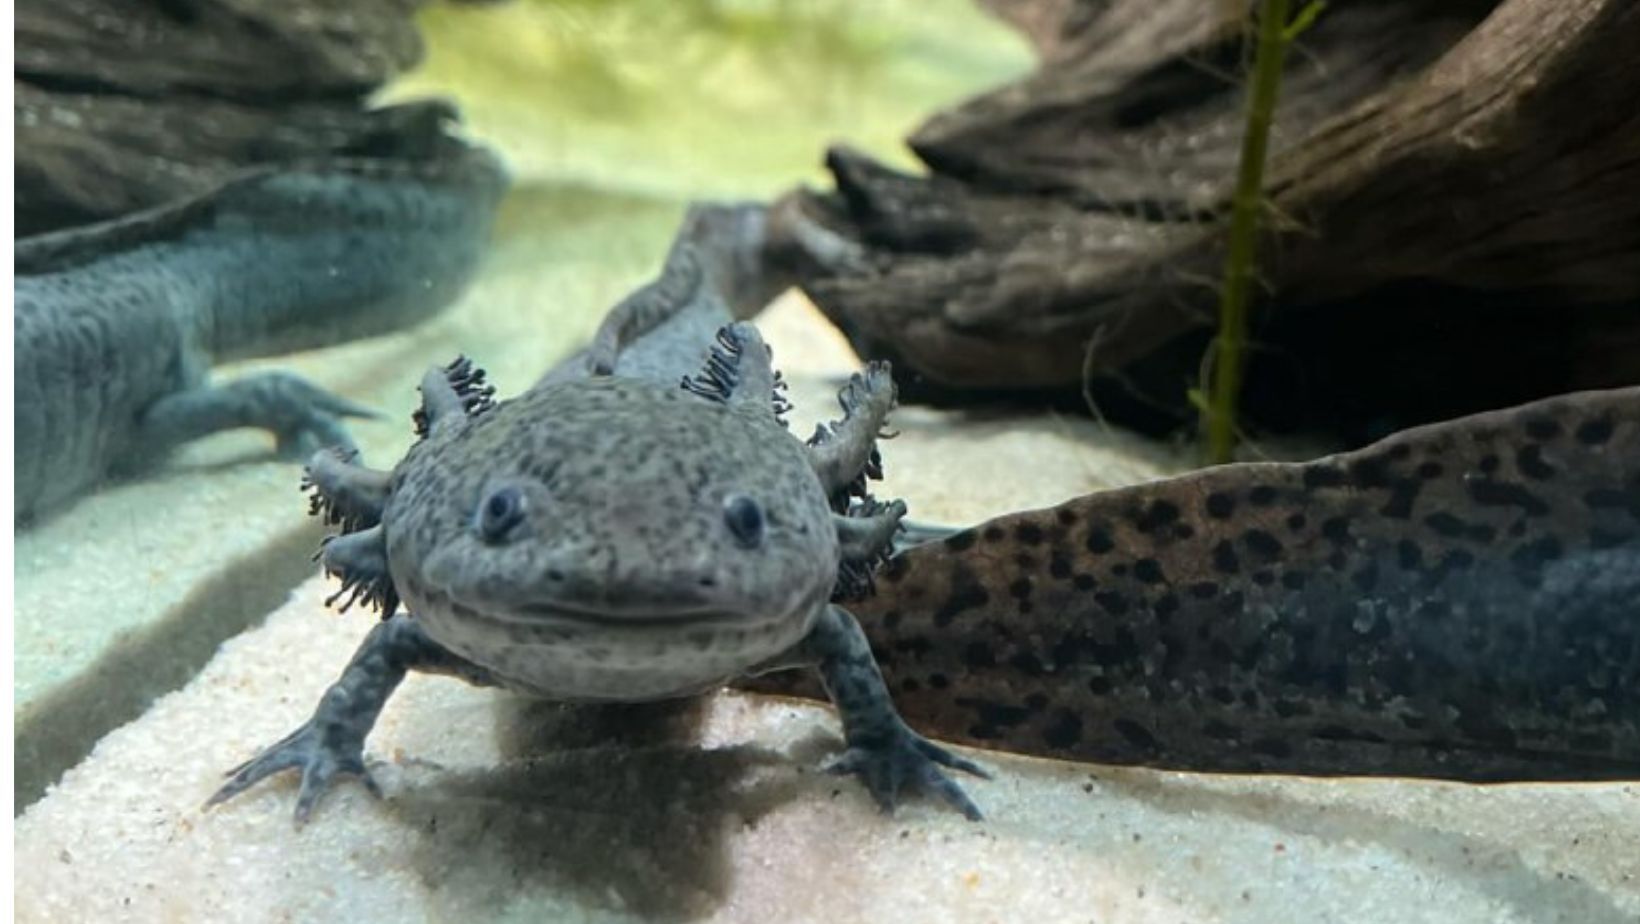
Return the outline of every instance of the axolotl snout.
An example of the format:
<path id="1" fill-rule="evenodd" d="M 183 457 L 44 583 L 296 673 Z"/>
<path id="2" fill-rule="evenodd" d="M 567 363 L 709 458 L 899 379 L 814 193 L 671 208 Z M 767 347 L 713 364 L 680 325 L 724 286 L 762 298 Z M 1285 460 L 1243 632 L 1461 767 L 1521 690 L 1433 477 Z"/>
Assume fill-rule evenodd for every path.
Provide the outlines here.
<path id="1" fill-rule="evenodd" d="M 789 433 L 779 417 L 785 403 L 765 345 L 750 324 L 723 326 L 700 374 L 670 381 L 604 372 L 610 357 L 594 353 L 586 376 L 548 378 L 517 398 L 496 404 L 481 373 L 462 360 L 425 376 L 417 425 L 421 438 L 392 472 L 371 471 L 337 455 L 321 454 L 308 469 L 317 509 L 345 529 L 322 550 L 324 567 L 344 580 L 341 598 L 369 600 L 384 615 L 306 724 L 235 771 L 210 802 L 225 800 L 273 773 L 301 770 L 297 817 L 303 820 L 337 774 L 357 775 L 375 790 L 362 757 L 363 742 L 387 698 L 409 669 L 447 674 L 557 700 L 644 701 L 700 693 L 749 674 L 794 667 L 815 667 L 841 716 L 847 748 L 832 769 L 859 775 L 885 810 L 906 790 L 927 790 L 976 820 L 980 812 L 942 767 L 985 776 L 983 769 L 918 735 L 898 716 L 858 621 L 836 602 L 857 594 L 892 543 L 906 508 L 864 495 L 864 477 L 878 467 L 875 442 L 895 395 L 886 365 L 875 364 L 843 388 L 844 419 L 821 427 L 806 444 Z M 703 287 L 687 286 L 664 297 L 666 316 L 700 309 Z M 674 254 L 669 273 L 693 259 L 685 247 Z"/>

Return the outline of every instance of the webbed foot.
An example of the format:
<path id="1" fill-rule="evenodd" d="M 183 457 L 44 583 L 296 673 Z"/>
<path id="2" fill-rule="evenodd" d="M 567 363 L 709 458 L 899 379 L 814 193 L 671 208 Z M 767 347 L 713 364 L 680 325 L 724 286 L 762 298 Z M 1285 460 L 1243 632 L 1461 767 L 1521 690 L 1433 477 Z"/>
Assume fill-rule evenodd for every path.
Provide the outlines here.
<path id="1" fill-rule="evenodd" d="M 317 803 L 339 776 L 356 776 L 375 796 L 381 793 L 363 761 L 363 744 L 387 700 L 409 669 L 452 675 L 483 686 L 494 682 L 483 668 L 460 659 L 427 637 L 407 615 L 401 614 L 377 623 L 353 656 L 340 678 L 328 688 L 311 718 L 292 733 L 228 774 L 229 779 L 206 803 L 207 808 L 222 803 L 272 775 L 291 769 L 301 770 L 301 786 L 294 812 L 298 826 L 308 819 Z"/>
<path id="2" fill-rule="evenodd" d="M 345 418 L 372 418 L 381 416 L 369 408 L 329 392 L 290 372 L 274 371 L 254 375 L 219 386 L 207 386 L 171 395 L 154 403 L 142 420 L 146 452 L 164 452 L 186 441 L 231 428 L 252 427 L 268 430 L 275 436 L 278 451 L 282 456 L 306 459 L 322 448 L 335 447 L 351 454 L 357 448 L 341 421 Z"/>
<path id="3" fill-rule="evenodd" d="M 357 447 L 342 421 L 347 418 L 372 419 L 381 416 L 370 408 L 327 391 L 295 375 L 286 373 L 270 373 L 253 381 L 248 399 L 261 405 L 254 413 L 266 421 L 265 426 L 275 435 L 277 451 L 281 457 L 305 460 L 321 449 L 336 448 L 348 453 L 357 452 Z"/>
<path id="4" fill-rule="evenodd" d="M 965 772 L 983 779 L 991 779 L 990 774 L 979 765 L 924 738 L 900 722 L 897 729 L 881 740 L 868 742 L 858 741 L 826 766 L 827 772 L 842 775 L 857 775 L 864 783 L 881 810 L 886 814 L 892 813 L 902 791 L 908 788 L 937 796 L 960 812 L 970 821 L 982 821 L 983 814 L 961 787 L 939 768 L 946 767 Z"/>
<path id="5" fill-rule="evenodd" d="M 958 784 L 948 778 L 941 768 L 953 768 L 986 780 L 991 776 L 982 767 L 929 741 L 910 728 L 897 713 L 867 641 L 856 619 L 846 610 L 833 604 L 816 621 L 808 636 L 790 651 L 770 661 L 763 669 L 778 669 L 807 664 L 814 665 L 839 712 L 848 749 L 826 767 L 832 772 L 858 775 L 884 812 L 892 812 L 903 789 L 916 789 L 939 797 L 972 820 L 980 820 L 983 815 Z"/>
<path id="6" fill-rule="evenodd" d="M 379 797 L 383 794 L 363 761 L 363 737 L 352 734 L 346 723 L 326 720 L 322 713 L 314 716 L 296 730 L 252 759 L 228 772 L 229 779 L 205 804 L 210 807 L 226 801 L 266 778 L 290 769 L 301 770 L 301 783 L 294 813 L 296 825 L 305 824 L 320 799 L 340 776 L 358 777 L 372 795 Z"/>

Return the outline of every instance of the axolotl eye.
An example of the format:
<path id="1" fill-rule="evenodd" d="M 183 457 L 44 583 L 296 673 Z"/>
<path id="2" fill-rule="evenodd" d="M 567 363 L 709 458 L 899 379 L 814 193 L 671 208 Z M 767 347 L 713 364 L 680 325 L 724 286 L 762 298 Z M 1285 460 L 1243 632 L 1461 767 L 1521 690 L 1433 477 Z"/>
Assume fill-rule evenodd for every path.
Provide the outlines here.
<path id="1" fill-rule="evenodd" d="M 725 523 L 739 545 L 752 550 L 760 545 L 764 534 L 765 524 L 765 516 L 763 510 L 756 500 L 744 495 L 732 495 L 725 499 L 724 508 Z"/>
<path id="2" fill-rule="evenodd" d="M 490 492 L 482 501 L 476 517 L 476 528 L 481 538 L 487 542 L 498 542 L 504 539 L 513 528 L 524 519 L 526 507 L 524 495 L 517 487 L 505 486 Z"/>

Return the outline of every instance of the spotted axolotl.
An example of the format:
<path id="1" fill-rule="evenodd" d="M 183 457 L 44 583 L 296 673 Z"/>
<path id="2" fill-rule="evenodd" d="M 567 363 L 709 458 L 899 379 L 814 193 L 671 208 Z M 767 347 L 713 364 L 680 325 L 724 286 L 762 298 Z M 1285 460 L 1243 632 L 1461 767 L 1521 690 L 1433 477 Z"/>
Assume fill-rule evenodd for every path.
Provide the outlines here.
<path id="1" fill-rule="evenodd" d="M 945 739 L 1043 756 L 1204 771 L 1423 776 L 1464 780 L 1640 778 L 1640 388 L 1579 393 L 1406 431 L 1361 450 L 1305 463 L 1229 465 L 1004 517 L 892 559 L 878 574 L 878 593 L 855 607 L 906 717 L 921 730 Z M 758 689 L 815 694 L 783 676 L 755 680 Z"/>
<path id="2" fill-rule="evenodd" d="M 495 403 L 481 373 L 463 360 L 423 378 L 418 441 L 391 472 L 373 471 L 324 453 L 309 468 L 317 507 L 347 530 L 322 549 L 323 567 L 343 578 L 343 594 L 377 603 L 387 618 L 370 633 L 305 725 L 232 773 L 213 805 L 284 769 L 301 770 L 296 817 L 304 820 L 337 774 L 358 775 L 374 791 L 362 754 L 366 736 L 388 697 L 409 670 L 432 671 L 566 701 L 641 701 L 697 694 L 749 673 L 812 666 L 840 712 L 847 749 L 833 769 L 858 774 L 882 808 L 891 809 L 902 789 L 928 790 L 975 819 L 979 810 L 942 767 L 984 775 L 979 767 L 916 734 L 899 718 L 855 618 L 833 599 L 857 595 L 889 545 L 906 508 L 869 499 L 862 485 L 878 466 L 875 442 L 895 395 L 887 366 L 874 365 L 852 379 L 840 395 L 845 416 L 804 443 L 784 429 L 779 379 L 755 327 L 731 319 L 719 285 L 733 276 L 737 227 L 762 221 L 759 210 L 698 208 L 691 214 L 660 278 L 613 309 L 588 351 L 516 398 Z"/>
<path id="3" fill-rule="evenodd" d="M 425 161 L 335 160 L 261 168 L 199 197 L 103 223 L 25 239 L 15 245 L 16 518 L 22 522 L 63 504 L 110 476 L 131 472 L 178 444 L 229 427 L 259 427 L 273 432 L 282 451 L 304 459 L 321 445 L 352 445 L 339 419 L 370 412 L 286 372 L 268 372 L 215 386 L 206 380 L 212 363 L 316 347 L 408 326 L 448 303 L 465 284 L 481 254 L 507 179 L 497 160 L 484 150 L 460 146 L 448 155 Z"/>

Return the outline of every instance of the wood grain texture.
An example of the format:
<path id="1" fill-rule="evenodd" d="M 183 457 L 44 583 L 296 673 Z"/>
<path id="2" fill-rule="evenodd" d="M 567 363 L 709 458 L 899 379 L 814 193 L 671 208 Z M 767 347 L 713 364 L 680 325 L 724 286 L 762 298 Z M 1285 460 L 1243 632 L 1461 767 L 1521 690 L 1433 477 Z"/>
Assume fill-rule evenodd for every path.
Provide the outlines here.
<path id="1" fill-rule="evenodd" d="M 1352 420 L 1363 433 L 1376 414 L 1403 426 L 1578 389 L 1640 382 L 1640 222 L 1640 72 L 1631 66 L 1640 34 L 1640 7 L 1622 0 L 1508 0 L 1497 3 L 1332 3 L 1290 55 L 1266 185 L 1273 209 L 1262 274 L 1271 293 L 1259 330 L 1262 374 L 1278 384 L 1253 382 L 1254 413 L 1279 421 L 1295 393 L 1314 388 L 1313 416 L 1325 417 L 1351 389 L 1369 393 Z M 1108 0 L 1058 12 L 1067 29 L 1035 75 L 936 115 L 909 140 L 932 174 L 900 174 L 844 148 L 827 158 L 837 190 L 804 201 L 811 215 L 866 246 L 869 268 L 816 273 L 805 287 L 866 355 L 894 359 L 915 393 L 1079 388 L 1086 372 L 1144 384 L 1147 398 L 1186 416 L 1185 383 L 1195 382 L 1222 264 L 1222 227 L 1242 114 L 1238 72 L 1240 5 Z M 1365 338 L 1380 361 L 1349 366 L 1367 378 L 1333 375 L 1339 355 Z M 1432 405 L 1426 381 L 1436 369 L 1465 384 L 1465 393 Z M 1499 361 L 1513 344 L 1535 351 L 1530 363 Z"/>

